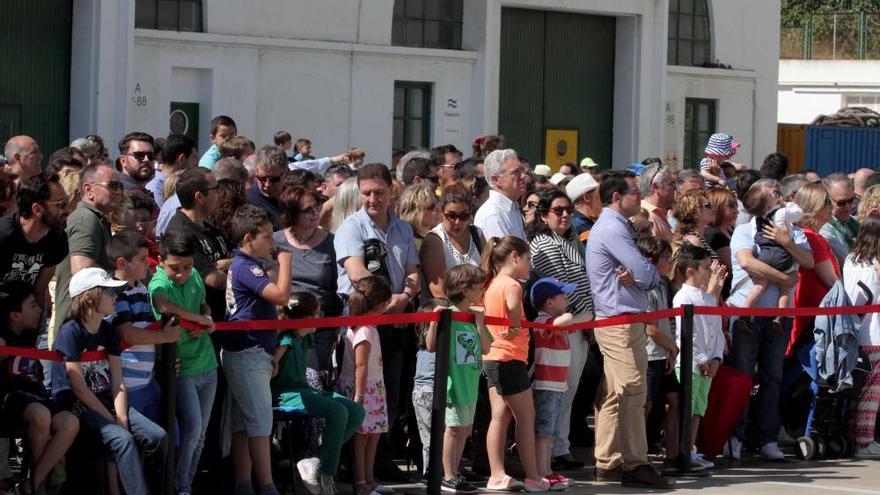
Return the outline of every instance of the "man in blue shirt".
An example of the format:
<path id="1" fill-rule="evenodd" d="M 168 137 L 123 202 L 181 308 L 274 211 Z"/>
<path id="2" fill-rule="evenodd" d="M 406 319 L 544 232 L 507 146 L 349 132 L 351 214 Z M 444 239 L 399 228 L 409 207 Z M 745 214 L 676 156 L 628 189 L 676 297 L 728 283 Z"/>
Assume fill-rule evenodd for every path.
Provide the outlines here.
<path id="1" fill-rule="evenodd" d="M 179 170 L 188 170 L 196 167 L 198 158 L 197 145 L 190 137 L 180 134 L 172 134 L 166 140 L 161 153 L 161 168 L 146 185 L 146 190 L 152 194 L 158 208 L 161 208 L 165 200 L 164 195 L 164 184 L 167 177 Z"/>
<path id="2" fill-rule="evenodd" d="M 336 232 L 334 243 L 338 266 L 338 293 L 345 299 L 353 290 L 353 284 L 367 276 L 373 275 L 386 277 L 392 290 L 392 297 L 385 313 L 402 313 L 412 306 L 420 287 L 419 255 L 410 225 L 394 216 L 390 208 L 392 179 L 390 172 L 384 164 L 374 163 L 361 166 L 356 173 L 363 207 L 356 213 L 346 219 Z M 402 377 L 404 360 L 407 354 L 405 329 L 382 325 L 379 329 L 383 361 L 383 370 L 387 401 L 389 424 L 393 424 L 398 413 L 404 381 Z M 389 458 L 383 458 L 383 454 L 389 454 L 390 448 L 381 448 L 377 468 L 383 478 L 388 479 L 397 474 Z"/>
<path id="3" fill-rule="evenodd" d="M 644 323 L 636 323 L 595 328 L 595 336 L 604 357 L 604 371 L 608 390 L 597 421 L 595 455 L 597 481 L 622 481 L 623 485 L 650 488 L 668 488 L 674 485 L 673 481 L 663 478 L 648 462 L 644 410 L 646 400 L 647 338 Z M 636 176 L 628 172 L 611 171 L 603 175 L 599 189 L 603 210 L 591 231 L 585 258 L 592 291 L 597 319 L 623 314 L 644 313 L 648 308 L 647 292 L 661 283 L 660 275 L 650 261 L 642 256 L 636 245 L 633 230 L 628 218 L 640 212 L 641 195 Z M 633 283 L 623 284 L 617 280 L 623 273 L 628 273 Z"/>
<path id="4" fill-rule="evenodd" d="M 757 419 L 762 458 L 768 460 L 780 460 L 785 459 L 777 444 L 780 422 L 779 402 L 785 352 L 791 330 L 791 319 L 782 318 L 782 329 L 774 328 L 774 317 L 732 317 L 730 321 L 730 334 L 732 339 L 731 358 L 733 366 L 752 376 L 757 363 L 760 390 L 757 401 L 758 413 L 752 416 Z M 743 307 L 747 296 L 752 288 L 754 278 L 767 280 L 767 287 L 754 307 L 777 308 L 780 290 L 791 286 L 787 275 L 758 260 L 760 248 L 755 241 L 756 223 L 754 219 L 737 227 L 732 236 L 730 244 L 732 271 L 732 289 L 728 304 L 732 306 Z M 811 268 L 814 263 L 809 244 L 802 230 L 793 226 L 791 232 L 784 226 L 767 226 L 764 230 L 764 237 L 777 243 L 790 253 L 797 263 L 806 268 Z M 758 187 L 766 197 L 764 215 L 777 208 L 782 201 L 774 182 L 765 185 L 755 184 L 744 199 L 744 203 L 749 203 L 748 196 Z M 746 413 L 729 443 L 727 450 L 730 457 L 739 459 L 746 427 Z"/>

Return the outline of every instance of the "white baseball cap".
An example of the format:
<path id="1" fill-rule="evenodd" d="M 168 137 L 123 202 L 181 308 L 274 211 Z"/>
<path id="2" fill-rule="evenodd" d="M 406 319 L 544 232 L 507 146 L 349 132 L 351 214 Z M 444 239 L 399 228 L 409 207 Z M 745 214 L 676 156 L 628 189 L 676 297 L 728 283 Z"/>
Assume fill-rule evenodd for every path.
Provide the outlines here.
<path id="1" fill-rule="evenodd" d="M 558 185 L 562 182 L 571 177 L 568 175 L 557 172 L 551 177 L 550 177 L 549 181 L 554 185 Z"/>
<path id="2" fill-rule="evenodd" d="M 587 173 L 582 173 L 573 178 L 566 186 L 566 193 L 569 199 L 574 202 L 584 194 L 597 188 L 598 184 L 591 174 Z"/>
<path id="3" fill-rule="evenodd" d="M 101 268 L 95 267 L 91 267 L 82 269 L 72 276 L 69 286 L 69 292 L 71 297 L 75 297 L 87 291 L 96 287 L 117 288 L 127 285 L 125 281 L 115 280 L 109 276 L 107 272 Z"/>

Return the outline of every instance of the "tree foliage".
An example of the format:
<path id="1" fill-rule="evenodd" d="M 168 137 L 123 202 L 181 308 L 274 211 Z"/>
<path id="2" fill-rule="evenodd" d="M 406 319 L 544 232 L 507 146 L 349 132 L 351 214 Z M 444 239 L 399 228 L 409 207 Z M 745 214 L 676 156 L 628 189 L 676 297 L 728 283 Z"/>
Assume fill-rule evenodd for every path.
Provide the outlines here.
<path id="1" fill-rule="evenodd" d="M 822 13 L 845 12 L 859 12 L 861 11 L 875 13 L 880 11 L 880 0 L 782 0 L 782 26 L 800 26 L 805 25 L 811 14 Z"/>

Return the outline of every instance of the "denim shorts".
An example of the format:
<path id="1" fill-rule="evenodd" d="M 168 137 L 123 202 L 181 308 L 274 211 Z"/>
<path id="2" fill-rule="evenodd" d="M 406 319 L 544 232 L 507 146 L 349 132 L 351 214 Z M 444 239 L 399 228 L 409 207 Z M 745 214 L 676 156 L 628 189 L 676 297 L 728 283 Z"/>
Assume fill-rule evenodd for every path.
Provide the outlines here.
<path id="1" fill-rule="evenodd" d="M 220 355 L 223 368 L 228 384 L 228 392 L 231 397 L 229 414 L 231 419 L 233 432 L 245 431 L 249 438 L 271 435 L 273 423 L 272 398 L 270 383 L 272 372 L 271 356 L 260 347 L 252 347 L 238 352 L 222 350 Z"/>
<path id="2" fill-rule="evenodd" d="M 556 434 L 556 427 L 557 421 L 561 413 L 563 392 L 542 390 L 534 390 L 535 417 L 535 433 L 537 437 L 554 437 Z"/>

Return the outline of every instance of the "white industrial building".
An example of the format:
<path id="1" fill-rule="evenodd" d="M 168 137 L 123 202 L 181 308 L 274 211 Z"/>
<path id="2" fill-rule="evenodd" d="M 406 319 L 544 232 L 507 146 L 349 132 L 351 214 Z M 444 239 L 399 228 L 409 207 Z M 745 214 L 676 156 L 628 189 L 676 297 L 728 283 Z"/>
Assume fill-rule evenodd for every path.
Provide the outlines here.
<path id="1" fill-rule="evenodd" d="M 659 155 L 671 164 L 692 165 L 709 133 L 723 129 L 743 144 L 738 159 L 756 165 L 776 147 L 776 109 L 779 51 L 779 0 L 263 0 L 248 2 L 211 0 L 37 0 L 0 7 L 3 14 L 25 17 L 39 12 L 39 4 L 52 4 L 54 15 L 69 13 L 69 98 L 66 123 L 52 124 L 59 114 L 57 109 L 41 126 L 64 131 L 69 139 L 95 132 L 114 142 L 127 131 L 140 130 L 159 136 L 169 133 L 169 116 L 175 110 L 186 131 L 198 135 L 200 147 L 208 147 L 209 120 L 221 113 L 236 119 L 239 133 L 260 144 L 269 143 L 279 128 L 312 140 L 315 153 L 334 153 L 356 145 L 367 150 L 367 160 L 389 161 L 396 146 L 453 144 L 468 153 L 473 136 L 501 132 L 535 164 L 591 156 L 602 165 L 619 168 L 632 161 Z M 16 99 L 0 90 L 0 133 L 30 132 L 29 104 L 19 104 L 21 116 L 5 123 L 2 103 Z M 32 64 L 41 57 L 17 52 L 21 63 Z"/>

